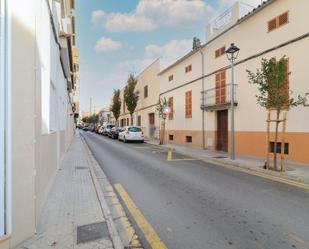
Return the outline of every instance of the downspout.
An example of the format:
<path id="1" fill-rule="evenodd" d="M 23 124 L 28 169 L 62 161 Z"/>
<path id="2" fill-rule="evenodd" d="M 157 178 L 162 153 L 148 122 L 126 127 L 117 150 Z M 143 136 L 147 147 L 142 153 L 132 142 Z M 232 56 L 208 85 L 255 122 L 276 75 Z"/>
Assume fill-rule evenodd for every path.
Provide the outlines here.
<path id="1" fill-rule="evenodd" d="M 205 89 L 204 84 L 204 54 L 202 50 L 202 46 L 199 50 L 200 53 L 202 57 L 202 107 L 204 107 L 204 87 Z M 205 149 L 205 120 L 204 122 L 205 112 L 203 108 L 202 109 L 202 141 L 203 149 Z"/>

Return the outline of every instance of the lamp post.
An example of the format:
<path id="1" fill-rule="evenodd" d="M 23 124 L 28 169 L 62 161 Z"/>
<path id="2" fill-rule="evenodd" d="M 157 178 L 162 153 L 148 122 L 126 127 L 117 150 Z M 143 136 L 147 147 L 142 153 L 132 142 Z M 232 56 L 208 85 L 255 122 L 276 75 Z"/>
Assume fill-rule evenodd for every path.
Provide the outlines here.
<path id="1" fill-rule="evenodd" d="M 226 54 L 228 59 L 231 63 L 231 94 L 231 123 L 230 146 L 230 159 L 235 160 L 235 140 L 234 135 L 235 131 L 234 126 L 234 90 L 235 92 L 234 85 L 234 63 L 238 56 L 239 51 L 240 49 L 233 43 L 231 43 L 230 47 L 226 50 Z"/>

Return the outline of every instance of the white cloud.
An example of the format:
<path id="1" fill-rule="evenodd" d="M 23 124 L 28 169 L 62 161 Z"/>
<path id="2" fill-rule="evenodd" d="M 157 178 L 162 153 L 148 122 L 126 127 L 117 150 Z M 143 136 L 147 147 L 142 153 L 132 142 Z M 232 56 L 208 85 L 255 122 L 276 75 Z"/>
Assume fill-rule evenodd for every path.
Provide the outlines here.
<path id="1" fill-rule="evenodd" d="M 192 41 L 191 39 L 187 40 L 186 39 L 184 40 L 172 40 L 167 43 L 160 46 L 155 44 L 150 44 L 146 46 L 145 51 L 146 57 L 151 58 L 156 58 L 161 57 L 161 66 L 165 67 L 178 59 L 190 51 L 191 51 L 192 47 Z"/>
<path id="2" fill-rule="evenodd" d="M 122 43 L 118 41 L 114 41 L 114 40 L 108 38 L 102 37 L 101 39 L 96 42 L 95 48 L 94 48 L 97 53 L 112 52 L 117 51 L 121 49 L 122 49 L 123 45 Z"/>
<path id="3" fill-rule="evenodd" d="M 116 12 L 108 13 L 101 10 L 97 10 L 92 13 L 92 21 L 93 23 L 104 27 L 107 31 L 114 32 L 128 32 L 132 31 L 137 32 L 144 32 L 153 30 L 163 26 L 174 26 L 191 24 L 198 21 L 210 19 L 209 18 L 214 11 L 212 7 L 201 0 L 190 1 L 186 0 L 145 0 L 139 2 L 135 9 L 131 12 Z"/>

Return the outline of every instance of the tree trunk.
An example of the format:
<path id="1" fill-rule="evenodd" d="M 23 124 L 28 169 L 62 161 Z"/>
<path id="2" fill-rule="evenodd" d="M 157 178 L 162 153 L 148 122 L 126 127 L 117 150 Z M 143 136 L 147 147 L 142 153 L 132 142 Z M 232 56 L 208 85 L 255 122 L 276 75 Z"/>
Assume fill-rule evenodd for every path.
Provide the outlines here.
<path id="1" fill-rule="evenodd" d="M 278 121 L 280 117 L 280 110 L 277 110 L 276 119 L 277 119 L 276 123 L 275 134 L 274 149 L 274 167 L 276 171 L 278 170 L 277 165 L 277 151 L 278 145 L 277 147 L 278 139 L 278 135 L 279 121 Z"/>
<path id="2" fill-rule="evenodd" d="M 160 145 L 163 145 L 164 144 L 165 130 L 165 120 L 164 118 L 161 126 L 160 139 Z"/>

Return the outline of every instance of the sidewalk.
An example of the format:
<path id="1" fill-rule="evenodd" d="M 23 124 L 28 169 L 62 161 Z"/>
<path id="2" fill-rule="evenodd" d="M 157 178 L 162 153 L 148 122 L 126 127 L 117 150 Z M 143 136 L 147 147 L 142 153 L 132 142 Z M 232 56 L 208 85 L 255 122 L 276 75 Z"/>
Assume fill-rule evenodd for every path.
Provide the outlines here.
<path id="1" fill-rule="evenodd" d="M 18 247 L 18 249 L 44 249 L 48 248 L 63 249 L 75 248 L 80 249 L 102 249 L 123 248 L 122 244 L 117 233 L 113 227 L 113 221 L 105 215 L 110 212 L 101 193 L 97 188 L 96 180 L 93 174 L 93 169 L 85 148 L 78 133 L 73 138 L 72 144 L 62 160 L 61 166 L 56 175 L 55 180 L 37 228 L 37 233 L 30 239 Z"/>
<path id="2" fill-rule="evenodd" d="M 169 143 L 165 145 L 160 145 L 167 149 L 171 149 L 181 154 L 191 157 L 197 158 L 211 163 L 220 164 L 227 166 L 237 167 L 237 168 L 266 174 L 278 177 L 285 179 L 294 181 L 306 184 L 309 184 L 309 165 L 307 164 L 296 163 L 287 161 L 285 165 L 286 171 L 282 173 L 263 169 L 263 166 L 266 160 L 266 159 L 261 157 L 247 156 L 241 156 L 237 155 L 236 159 L 234 160 L 229 159 L 227 153 L 204 150 L 200 148 L 182 145 L 178 145 Z M 147 143 L 160 146 L 158 144 L 158 140 L 148 140 Z"/>

